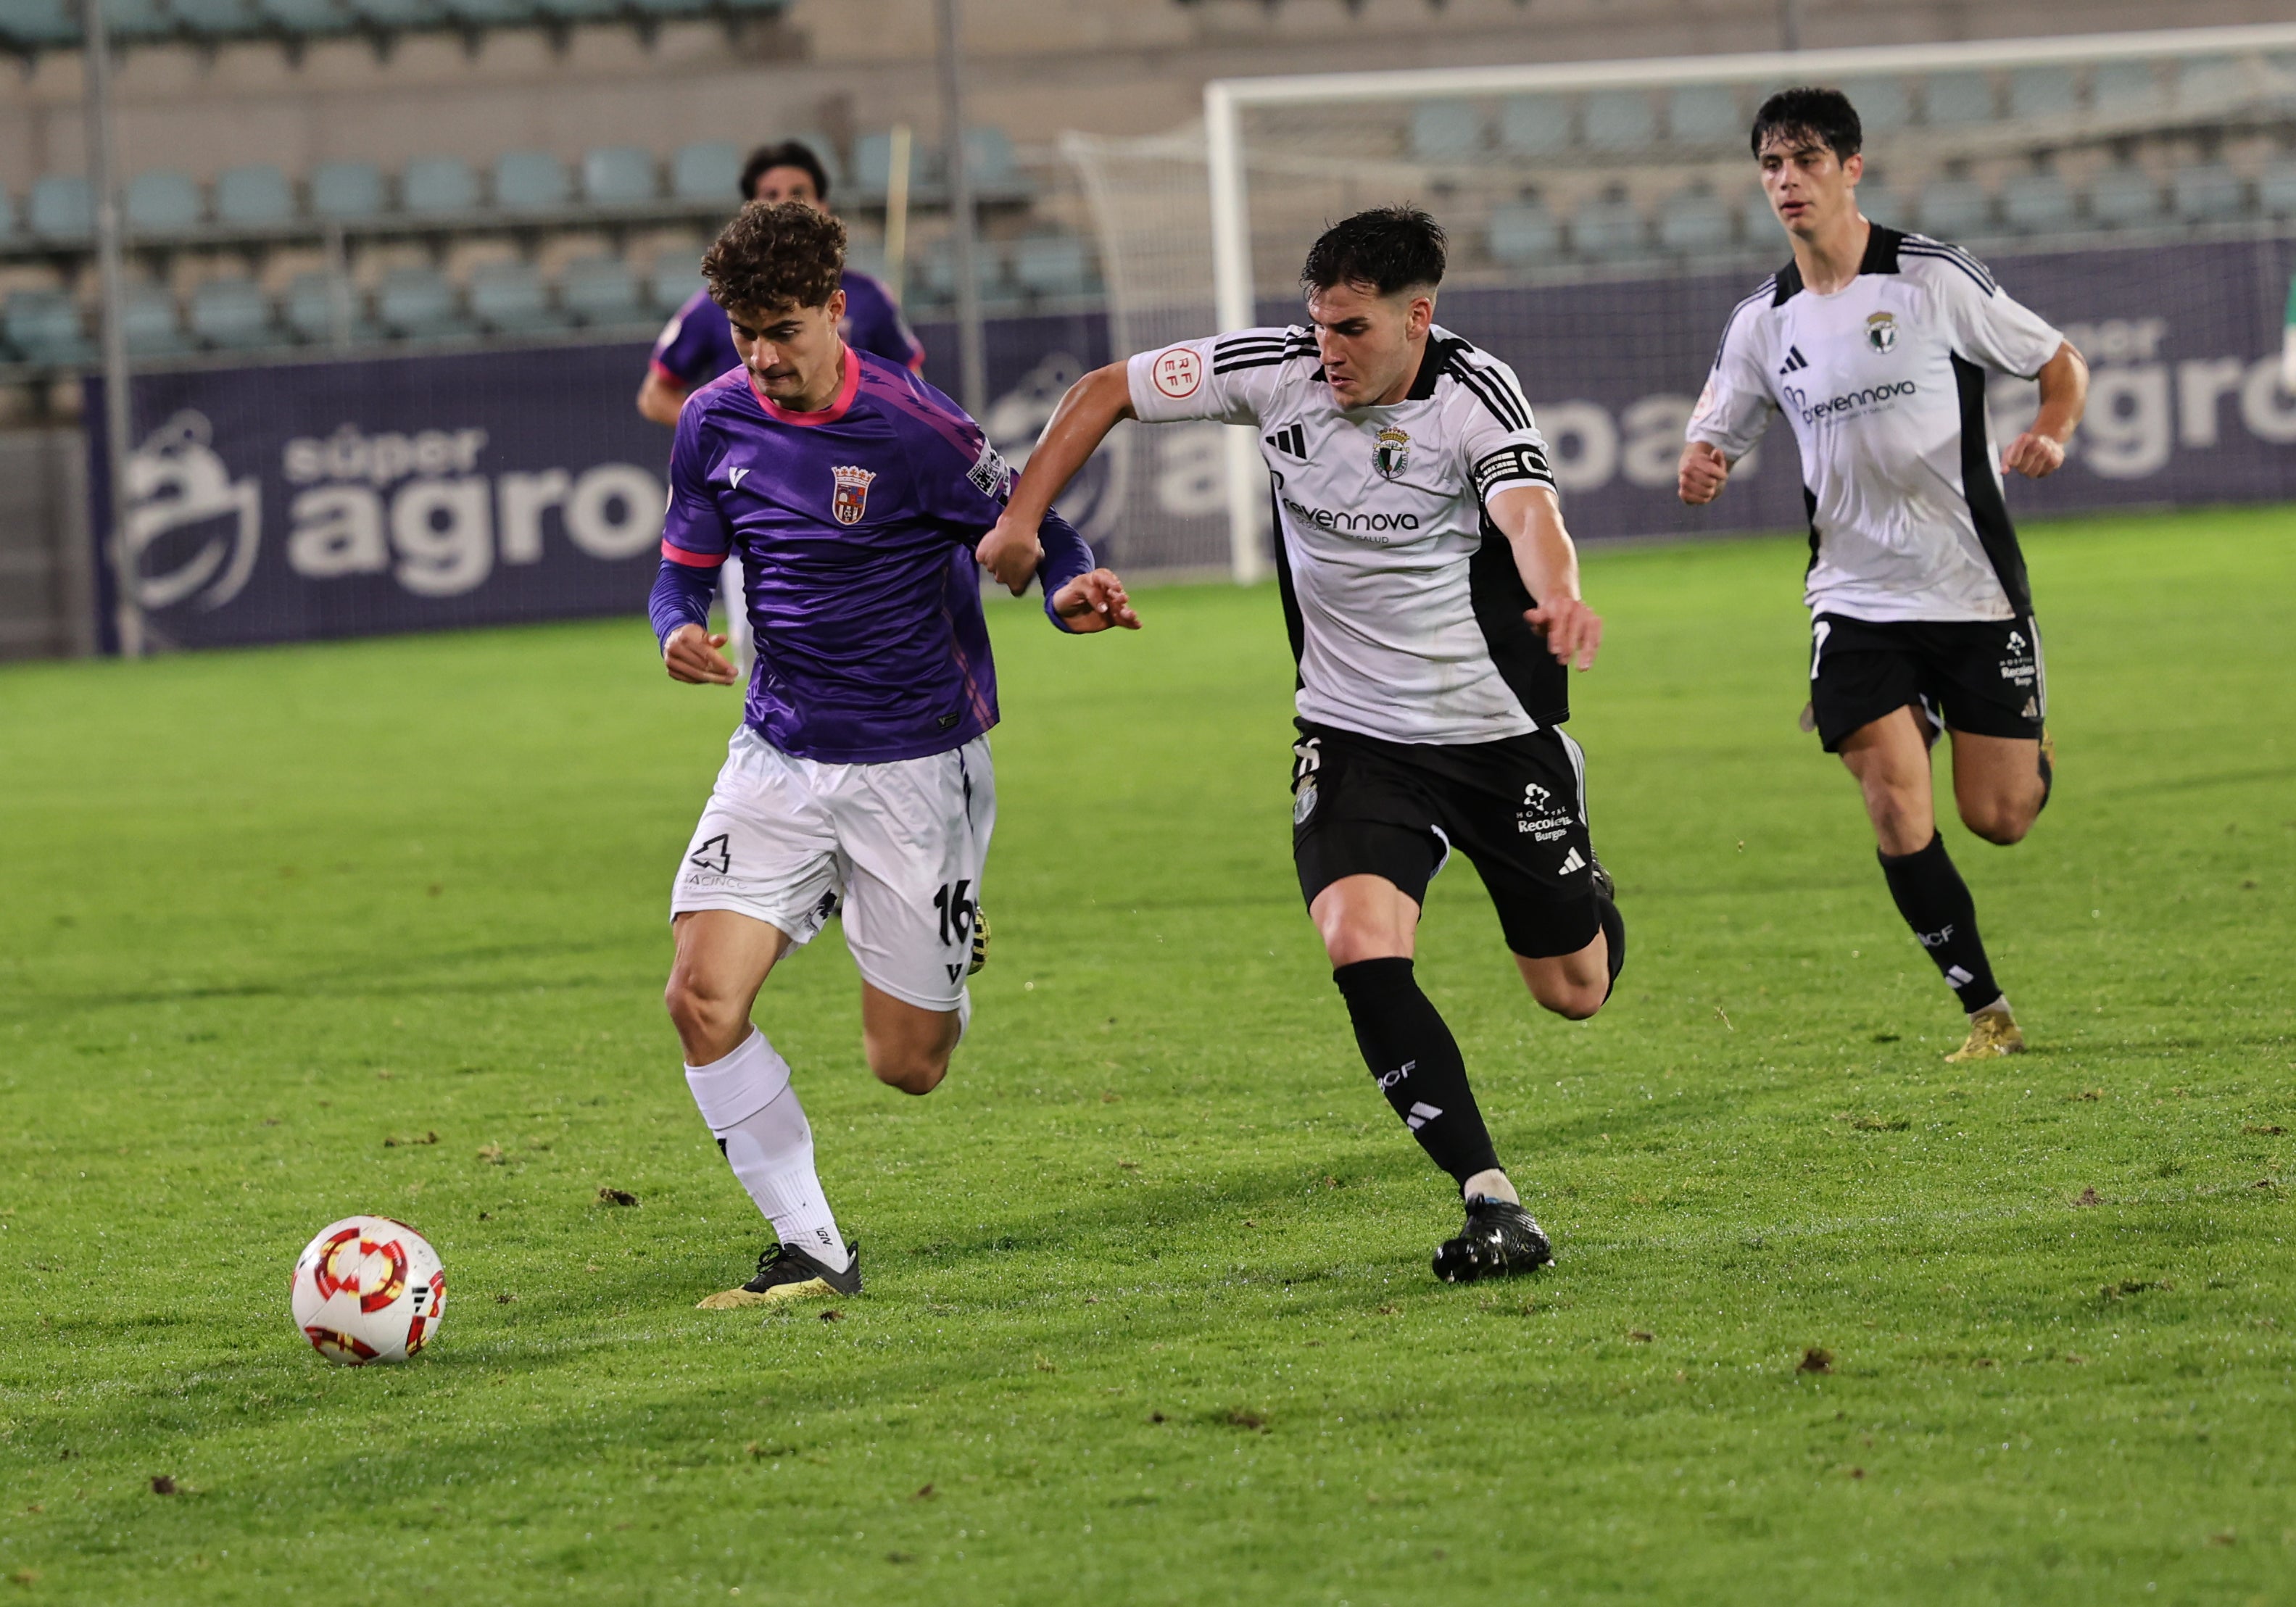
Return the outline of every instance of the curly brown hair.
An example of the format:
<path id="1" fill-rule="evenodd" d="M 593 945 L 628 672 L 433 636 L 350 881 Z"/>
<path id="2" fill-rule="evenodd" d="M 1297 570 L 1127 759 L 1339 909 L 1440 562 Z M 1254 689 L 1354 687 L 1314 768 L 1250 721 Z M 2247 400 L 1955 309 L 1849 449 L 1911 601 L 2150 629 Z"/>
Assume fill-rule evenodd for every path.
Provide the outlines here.
<path id="1" fill-rule="evenodd" d="M 702 259 L 701 266 L 711 297 L 720 307 L 775 313 L 794 307 L 822 307 L 840 289 L 848 235 L 841 221 L 804 202 L 749 203 L 726 225 Z"/>

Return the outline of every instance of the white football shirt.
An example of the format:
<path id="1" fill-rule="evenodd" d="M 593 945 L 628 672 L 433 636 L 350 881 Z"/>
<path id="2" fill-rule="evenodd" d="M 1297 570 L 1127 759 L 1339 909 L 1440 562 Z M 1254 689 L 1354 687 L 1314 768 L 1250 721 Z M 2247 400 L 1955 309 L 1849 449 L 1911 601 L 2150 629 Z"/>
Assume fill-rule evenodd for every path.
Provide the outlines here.
<path id="1" fill-rule="evenodd" d="M 1983 265 L 1958 247 L 1874 225 L 1857 276 L 1837 293 L 1814 294 L 1790 264 L 1734 309 L 1686 434 L 1736 460 L 1753 446 L 1775 413 L 1785 412 L 1799 445 L 1812 534 L 1805 597 L 1811 610 L 1868 620 L 1999 620 L 2031 612 L 2025 568 L 2004 499 L 2001 471 L 1985 408 L 1987 370 L 2032 378 L 2060 349 L 2062 334 L 2001 291 Z"/>
<path id="2" fill-rule="evenodd" d="M 1242 331 L 1138 354 L 1128 365 L 1132 409 L 1144 421 L 1213 420 L 1257 425 L 1275 500 L 1278 572 L 1300 677 L 1295 706 L 1302 718 L 1398 742 L 1467 744 L 1519 735 L 1569 717 L 1564 675 L 1521 614 L 1532 605 L 1505 539 L 1485 517 L 1488 498 L 1509 487 L 1554 484 L 1545 446 L 1511 368 L 1439 326 L 1430 331 L 1420 371 L 1403 401 L 1342 411 L 1323 375 L 1313 330 L 1294 326 Z"/>

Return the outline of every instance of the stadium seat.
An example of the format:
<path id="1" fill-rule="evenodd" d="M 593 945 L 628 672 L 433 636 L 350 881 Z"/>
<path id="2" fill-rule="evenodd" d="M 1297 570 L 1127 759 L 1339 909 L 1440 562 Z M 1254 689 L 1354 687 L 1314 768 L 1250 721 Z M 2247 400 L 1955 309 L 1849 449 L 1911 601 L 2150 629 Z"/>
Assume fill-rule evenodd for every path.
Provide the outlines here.
<path id="1" fill-rule="evenodd" d="M 1924 121 L 1931 127 L 1960 127 L 1993 121 L 1997 114 L 1993 84 L 1981 74 L 1974 72 L 1945 72 L 1930 77 L 1923 89 Z"/>
<path id="2" fill-rule="evenodd" d="M 2062 233 L 2075 227 L 2076 210 L 2073 194 L 2062 178 L 2052 171 L 2014 175 L 2004 183 L 2000 197 L 2003 218 L 2013 229 L 2021 234 L 2043 234 Z"/>
<path id="3" fill-rule="evenodd" d="M 175 32 L 175 21 L 162 11 L 155 0 L 103 0 L 102 8 L 108 37 L 122 42 L 149 41 L 166 37 Z"/>
<path id="4" fill-rule="evenodd" d="M 1500 150 L 1513 156 L 1542 156 L 1567 151 L 1572 141 L 1572 119 L 1570 105 L 1558 95 L 1529 95 L 1509 99 L 1501 105 L 1498 133 Z"/>
<path id="5" fill-rule="evenodd" d="M 0 242 L 12 239 L 18 232 L 19 220 L 13 199 L 4 187 L 0 187 Z"/>
<path id="6" fill-rule="evenodd" d="M 2157 109 L 2161 98 L 2160 80 L 2151 61 L 2132 60 L 2101 62 L 2094 70 L 2091 86 L 2091 102 L 2094 112 L 2102 119 L 2140 114 Z"/>
<path id="7" fill-rule="evenodd" d="M 2092 179 L 2087 187 L 2089 217 L 2093 223 L 2107 228 L 2140 227 L 2159 222 L 2162 211 L 2160 183 L 2141 169 L 2128 165 L 2109 169 Z"/>
<path id="8" fill-rule="evenodd" d="M 1861 214 L 1872 221 L 1893 227 L 1905 228 L 1913 209 L 1909 202 L 1883 179 L 1869 176 L 1861 182 L 1855 192 Z M 1770 231 L 1777 231 L 1779 227 L 1774 216 L 1765 216 L 1762 221 Z M 1753 219 L 1750 209 L 1745 215 L 1747 222 Z"/>
<path id="9" fill-rule="evenodd" d="M 2019 119 L 2063 119 L 2075 115 L 2079 109 L 2078 85 L 2071 69 L 2060 66 L 2035 66 L 2017 69 L 2009 78 L 2009 115 Z"/>
<path id="10" fill-rule="evenodd" d="M 1906 127 L 1912 120 L 1912 101 L 1906 81 L 1894 77 L 1846 80 L 1841 86 L 1857 111 L 1863 129 L 1868 134 L 1893 132 Z"/>
<path id="11" fill-rule="evenodd" d="M 217 176 L 214 189 L 215 213 L 217 223 L 240 227 L 269 227 L 284 225 L 294 221 L 294 201 L 291 186 L 280 168 L 266 163 L 228 168 Z"/>
<path id="12" fill-rule="evenodd" d="M 2176 102 L 2180 111 L 2188 114 L 2210 114 L 2243 104 L 2255 97 L 2262 86 L 2262 77 L 2254 60 L 2230 56 L 2214 56 L 2182 61 L 2176 82 Z"/>
<path id="13" fill-rule="evenodd" d="M 165 286 L 135 283 L 124 288 L 121 307 L 121 327 L 128 355 L 138 357 L 176 356 L 192 348 L 181 328 L 175 298 Z"/>
<path id="14" fill-rule="evenodd" d="M 736 197 L 743 157 L 739 148 L 728 142 L 705 142 L 687 145 L 676 152 L 671 166 L 672 194 L 680 201 L 727 205 Z"/>
<path id="15" fill-rule="evenodd" d="M 203 37 L 234 37 L 253 32 L 255 19 L 246 0 L 170 0 L 169 9 L 175 19 L 190 33 Z"/>
<path id="16" fill-rule="evenodd" d="M 644 280 L 644 291 L 649 302 L 662 314 L 674 313 L 704 285 L 693 254 L 677 250 L 658 258 Z"/>
<path id="17" fill-rule="evenodd" d="M 593 148 L 585 154 L 582 169 L 583 199 L 596 206 L 620 206 L 647 203 L 656 199 L 657 179 L 653 157 L 637 146 Z"/>
<path id="18" fill-rule="evenodd" d="M 433 26 L 440 20 L 442 13 L 430 0 L 347 0 L 360 22 L 387 31 L 400 31 Z"/>
<path id="19" fill-rule="evenodd" d="M 1771 206 L 1766 191 L 1759 187 L 1747 193 L 1739 209 L 1740 237 L 1754 248 L 1771 250 L 1784 250 L 1789 249 L 1783 227 Z M 1869 217 L 1875 216 L 1866 206 L 1866 187 L 1862 184 L 1859 190 L 1860 205 Z M 1904 226 L 1901 217 L 1898 225 Z"/>
<path id="20" fill-rule="evenodd" d="M 161 170 L 137 175 L 126 188 L 125 210 L 127 225 L 141 234 L 174 234 L 197 227 L 202 220 L 205 208 L 199 188 L 189 176 L 177 171 Z"/>
<path id="21" fill-rule="evenodd" d="M 827 133 L 816 129 L 800 132 L 791 138 L 809 150 L 822 164 L 831 186 L 832 197 L 844 187 L 846 177 L 837 143 Z"/>
<path id="22" fill-rule="evenodd" d="M 86 332 L 78 307 L 67 294 L 53 291 L 18 291 L 10 294 L 0 315 L 0 332 L 4 332 L 8 345 L 27 363 L 72 366 L 92 361 L 95 351 Z"/>
<path id="23" fill-rule="evenodd" d="M 1679 255 L 1694 256 L 1714 253 L 1728 246 L 1734 224 L 1730 208 L 1721 197 L 1703 189 L 1692 189 L 1670 197 L 1660 210 L 1657 227 L 1658 242 L 1664 250 Z"/>
<path id="24" fill-rule="evenodd" d="M 1584 141 L 1590 147 L 1606 150 L 1640 149 L 1657 143 L 1656 116 L 1649 94 L 1641 90 L 1608 89 L 1591 92 L 1586 99 L 1583 116 Z"/>
<path id="25" fill-rule="evenodd" d="M 457 156 L 420 157 L 407 162 L 401 175 L 401 203 L 405 211 L 417 216 L 434 216 L 474 210 L 479 203 L 477 180 L 469 165 Z"/>
<path id="26" fill-rule="evenodd" d="M 513 25 L 532 20 L 537 13 L 536 0 L 441 0 L 447 13 L 457 21 L 478 28 Z"/>
<path id="27" fill-rule="evenodd" d="M 616 15 L 621 10 L 618 0 L 539 0 L 539 10 L 545 18 L 562 22 L 594 20 Z"/>
<path id="28" fill-rule="evenodd" d="M 2284 157 L 2266 167 L 2258 181 L 2257 190 L 2259 207 L 2267 215 L 2278 218 L 2296 217 L 2296 157 Z"/>
<path id="29" fill-rule="evenodd" d="M 1488 226 L 1488 245 L 1493 259 L 1511 266 L 1551 261 L 1562 254 L 1562 230 L 1541 201 L 1533 199 L 1494 208 Z"/>
<path id="30" fill-rule="evenodd" d="M 8 0 L 0 6 L 0 38 L 17 50 L 26 51 L 69 46 L 78 43 L 79 29 L 77 14 L 66 0 Z"/>
<path id="31" fill-rule="evenodd" d="M 504 210 L 524 212 L 556 210 L 564 208 L 570 200 L 570 183 L 567 169 L 555 155 L 546 152 L 530 150 L 509 152 L 497 158 L 493 173 L 493 199 L 496 206 Z"/>
<path id="32" fill-rule="evenodd" d="M 566 328 L 571 320 L 550 306 L 542 279 L 532 265 L 519 260 L 488 263 L 472 270 L 468 292 L 471 311 L 483 327 L 493 332 L 512 334 L 542 332 Z"/>
<path id="33" fill-rule="evenodd" d="M 1933 238 L 1951 242 L 1983 235 L 1989 230 L 1990 203 L 1982 187 L 1973 180 L 1959 178 L 1938 178 L 1923 186 L 1916 207 L 1918 231 Z"/>
<path id="34" fill-rule="evenodd" d="M 390 270 L 384 277 L 376 295 L 377 312 L 384 327 L 394 335 L 416 340 L 447 338 L 470 332 L 471 324 L 459 307 L 453 286 L 437 271 L 419 266 Z"/>
<path id="35" fill-rule="evenodd" d="M 1572 217 L 1570 234 L 1574 255 L 1587 260 L 1615 260 L 1642 255 L 1647 248 L 1646 222 L 1630 201 L 1623 196 L 1609 196 L 1582 202 Z"/>
<path id="36" fill-rule="evenodd" d="M 199 341 L 220 350 L 247 349 L 275 344 L 279 339 L 270 303 L 258 285 L 249 279 L 234 276 L 209 279 L 194 288 L 189 305 L 189 329 Z"/>
<path id="37" fill-rule="evenodd" d="M 889 192 L 892 146 L 890 133 L 881 130 L 861 135 L 854 143 L 853 189 L 861 196 L 881 201 Z M 913 200 L 930 188 L 938 194 L 945 181 L 945 164 L 939 143 L 922 136 L 912 143 L 910 181 Z"/>
<path id="38" fill-rule="evenodd" d="M 1455 100 L 1427 102 L 1415 106 L 1412 111 L 1408 136 L 1410 155 L 1419 161 L 1454 162 L 1472 159 L 1481 150 L 1483 133 L 1481 119 L 1476 106 Z"/>
<path id="39" fill-rule="evenodd" d="M 1019 288 L 1036 298 L 1070 299 L 1085 295 L 1091 286 L 1090 257 L 1084 240 L 1070 234 L 1040 234 L 1025 237 L 1015 244 L 1012 256 L 1013 277 Z"/>
<path id="40" fill-rule="evenodd" d="M 1749 121 L 1741 111 L 1734 90 L 1724 85 L 1685 85 L 1675 87 L 1668 99 L 1668 135 L 1674 143 L 1700 146 L 1742 146 L 1749 135 Z"/>
<path id="41" fill-rule="evenodd" d="M 309 207 L 314 217 L 324 221 L 340 222 L 365 221 L 380 216 L 386 209 L 385 182 L 379 168 L 367 162 L 340 161 L 322 163 L 312 168 L 308 182 Z"/>
<path id="42" fill-rule="evenodd" d="M 986 198 L 1008 197 L 1025 193 L 1029 184 L 1018 164 L 1017 152 L 1008 134 L 995 126 L 972 126 L 964 130 L 964 146 L 968 179 L 976 196 Z"/>
<path id="43" fill-rule="evenodd" d="M 264 19 L 291 35 L 322 37 L 344 31 L 349 25 L 349 16 L 337 0 L 256 0 L 258 10 Z"/>
<path id="44" fill-rule="evenodd" d="M 2178 219 L 2189 223 L 2219 223 L 2239 218 L 2245 211 L 2245 185 L 2238 175 L 2220 162 L 2182 168 L 2172 176 L 2170 185 L 2173 209 Z"/>
<path id="45" fill-rule="evenodd" d="M 89 184 L 86 178 L 49 175 L 36 180 L 28 200 L 27 220 L 30 233 L 44 239 L 76 241 L 89 238 L 94 229 L 93 201 Z"/>
<path id="46" fill-rule="evenodd" d="M 602 256 L 571 260 L 562 271 L 559 283 L 561 305 L 567 313 L 585 326 L 597 328 L 626 328 L 650 322 L 653 313 L 640 299 L 636 280 L 627 265 L 618 258 Z"/>
<path id="47" fill-rule="evenodd" d="M 339 318 L 343 338 L 348 343 L 363 344 L 379 338 L 379 332 L 367 316 L 365 298 L 356 284 L 338 281 L 335 276 L 322 271 L 297 275 L 290 284 L 284 301 L 286 322 L 296 335 L 315 344 L 332 344 L 337 340 Z"/>

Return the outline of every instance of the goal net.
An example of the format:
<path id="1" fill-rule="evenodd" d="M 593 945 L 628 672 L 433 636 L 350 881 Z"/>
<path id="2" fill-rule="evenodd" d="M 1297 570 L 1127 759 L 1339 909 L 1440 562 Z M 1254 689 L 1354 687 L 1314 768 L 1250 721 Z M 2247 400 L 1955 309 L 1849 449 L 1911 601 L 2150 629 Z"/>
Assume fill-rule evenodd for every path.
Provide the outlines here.
<path id="1" fill-rule="evenodd" d="M 1594 537 L 1796 528 L 1805 518 L 1791 444 L 1775 436 L 1713 510 L 1683 510 L 1671 495 L 1681 433 L 1728 309 L 1788 254 L 1746 144 L 1753 111 L 1774 88 L 1816 82 L 1847 91 L 1866 129 L 1861 208 L 1874 221 L 1954 241 L 1983 255 L 2008 290 L 2071 334 L 2097 371 L 2090 415 L 2067 473 L 2014 493 L 2034 512 L 2109 504 L 2296 498 L 2296 407 L 2280 364 L 2296 242 L 2296 24 L 1980 44 L 1217 81 L 1208 87 L 1202 124 L 1150 140 L 1063 139 L 1100 233 L 1114 350 L 1120 355 L 1221 328 L 1299 319 L 1298 263 L 1326 223 L 1367 206 L 1414 201 L 1439 217 L 1453 243 L 1438 320 L 1513 365 L 1549 437 L 1574 531 Z M 1226 567 L 1241 580 L 1264 572 L 1267 556 L 1266 475 L 1249 430 L 1127 426 L 1121 439 L 1120 559 L 1139 570 Z M 2003 381 L 1993 393 L 1997 429 L 2034 406 L 2030 387 Z"/>

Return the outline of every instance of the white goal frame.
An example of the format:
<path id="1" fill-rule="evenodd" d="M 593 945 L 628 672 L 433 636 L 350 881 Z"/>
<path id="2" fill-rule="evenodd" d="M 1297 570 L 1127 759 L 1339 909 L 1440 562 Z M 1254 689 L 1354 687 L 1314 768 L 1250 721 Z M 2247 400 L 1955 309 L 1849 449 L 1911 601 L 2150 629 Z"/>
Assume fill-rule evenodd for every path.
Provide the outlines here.
<path id="1" fill-rule="evenodd" d="M 1255 321 L 1246 160 L 1240 114 L 1247 108 L 1316 103 L 1328 105 L 1610 87 L 1659 87 L 1690 83 L 1740 83 L 2053 64 L 2077 64 L 2129 59 L 2154 60 L 2296 48 L 2296 22 L 1945 44 L 1519 65 L 1213 79 L 1203 92 L 1217 324 L 1223 331 L 1248 327 Z M 1254 431 L 1238 425 L 1226 431 L 1226 496 L 1232 572 L 1240 585 L 1261 576 L 1262 476 Z"/>

